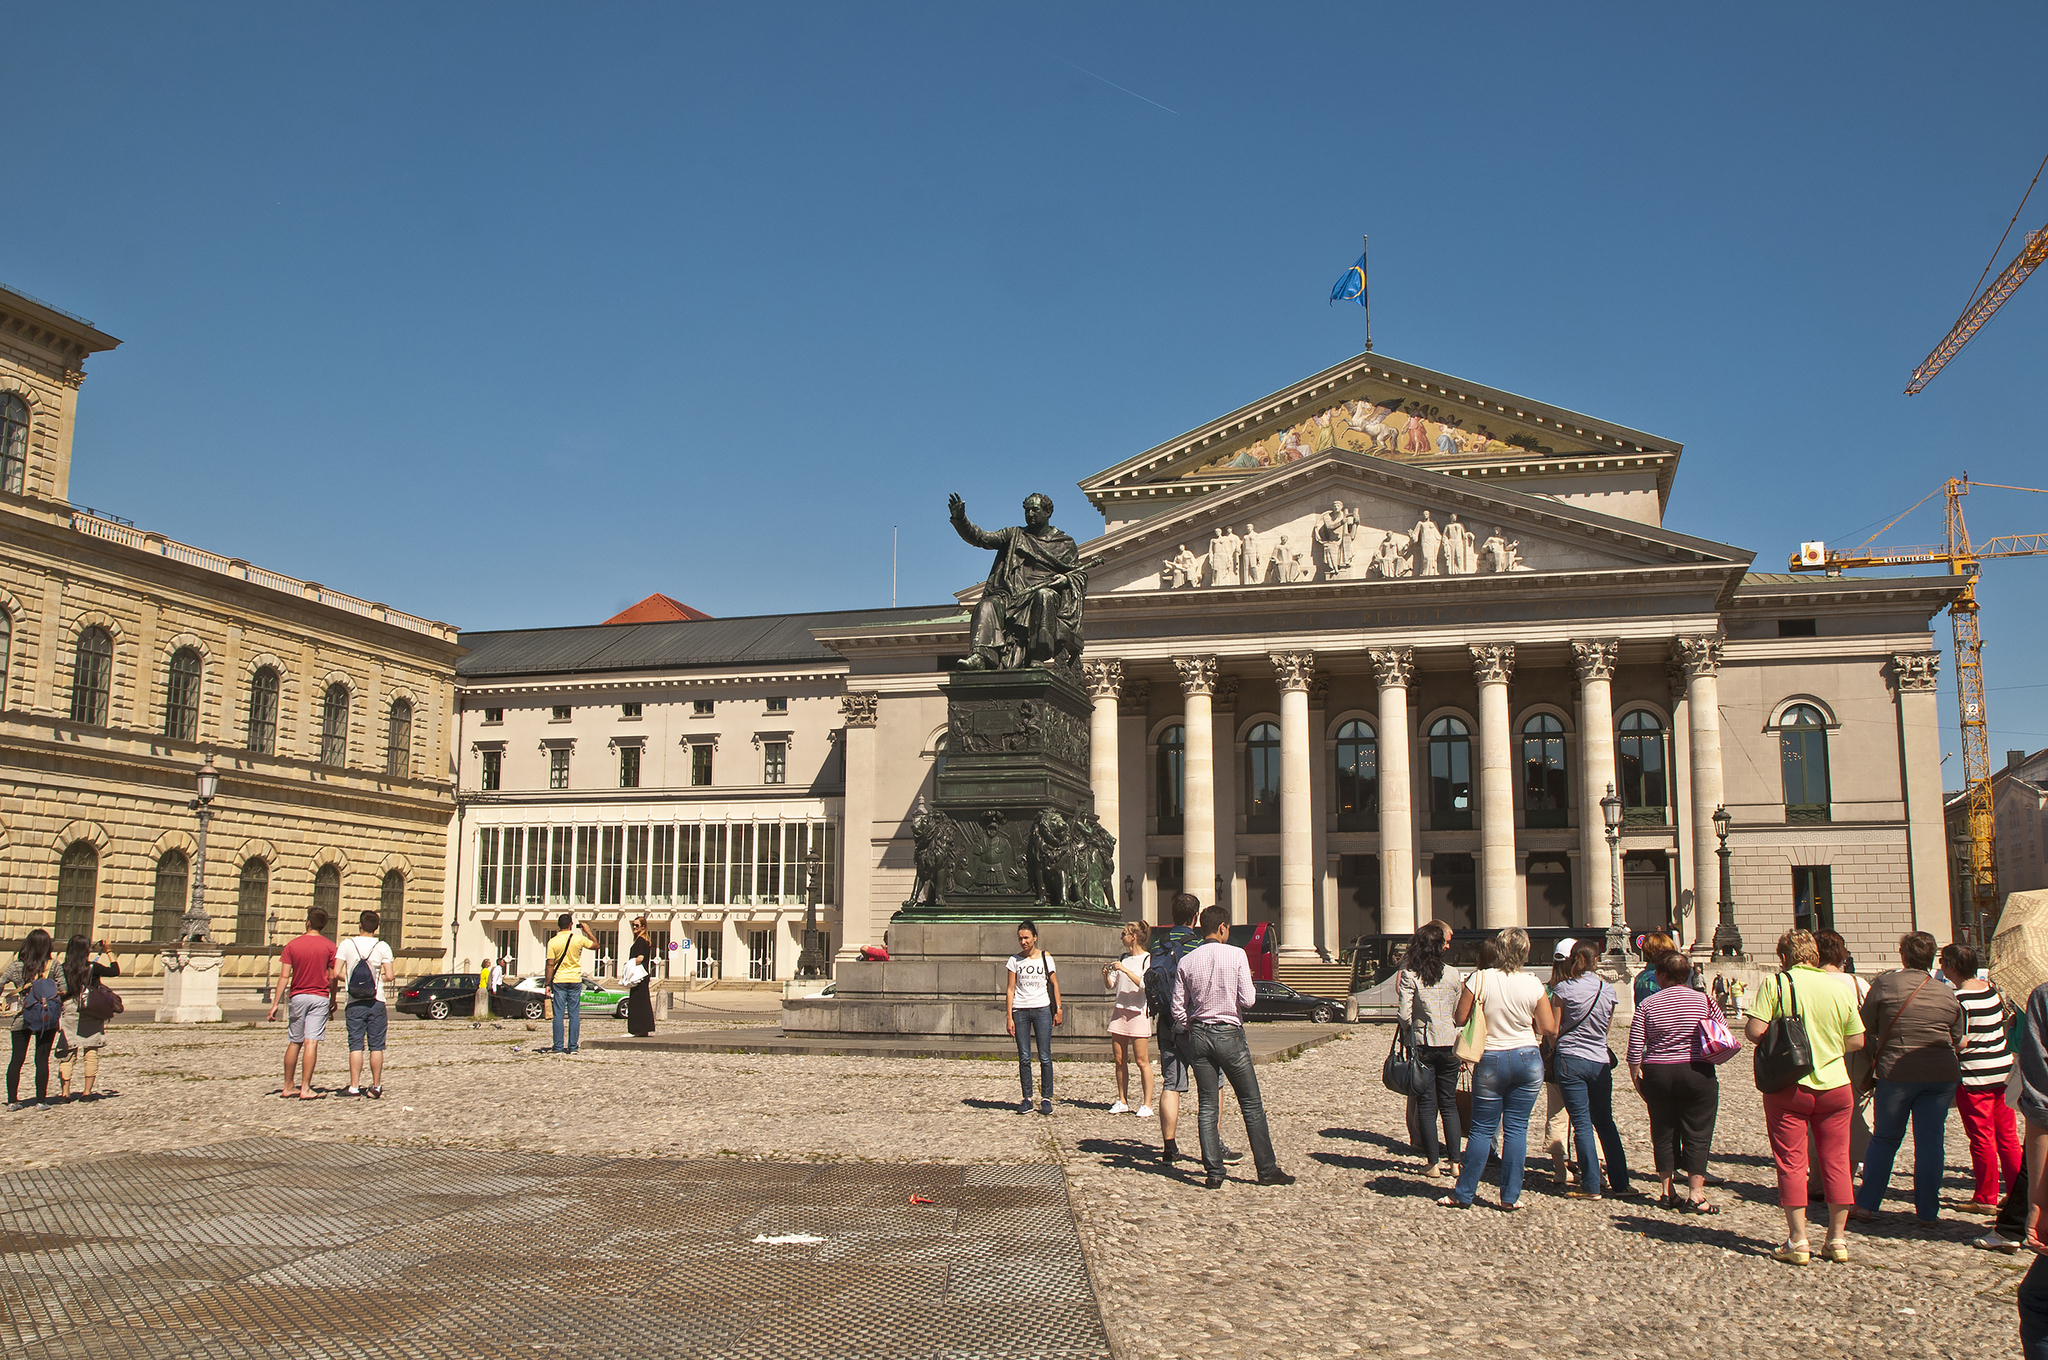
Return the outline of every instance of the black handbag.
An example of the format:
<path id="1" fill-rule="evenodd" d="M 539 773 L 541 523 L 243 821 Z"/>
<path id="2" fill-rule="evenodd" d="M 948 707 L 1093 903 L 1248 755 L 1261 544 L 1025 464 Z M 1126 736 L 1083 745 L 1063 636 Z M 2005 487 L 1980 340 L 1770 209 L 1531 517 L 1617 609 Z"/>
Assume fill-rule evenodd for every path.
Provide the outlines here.
<path id="1" fill-rule="evenodd" d="M 1433 1080 L 1433 1072 L 1425 1075 L 1424 1066 L 1415 1056 L 1408 1042 L 1406 1027 L 1396 1023 L 1393 1042 L 1383 1065 L 1382 1079 L 1385 1086 L 1390 1092 L 1406 1097 L 1418 1095 L 1426 1080 Z"/>
<path id="2" fill-rule="evenodd" d="M 1755 1083 L 1760 1093 L 1771 1094 L 1790 1087 L 1815 1070 L 1811 1045 L 1804 1021 L 1799 1012 L 1795 985 L 1787 974 L 1779 974 L 1777 1015 L 1768 1022 L 1766 1034 L 1754 1046 Z M 1790 993 L 1790 1009 L 1786 1005 L 1786 994 Z"/>

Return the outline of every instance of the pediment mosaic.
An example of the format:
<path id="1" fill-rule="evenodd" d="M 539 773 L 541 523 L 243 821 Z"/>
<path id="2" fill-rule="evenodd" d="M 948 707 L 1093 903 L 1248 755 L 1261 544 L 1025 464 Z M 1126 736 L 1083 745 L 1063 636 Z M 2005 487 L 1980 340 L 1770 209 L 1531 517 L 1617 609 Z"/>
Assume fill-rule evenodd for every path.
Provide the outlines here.
<path id="1" fill-rule="evenodd" d="M 1460 457 L 1521 451 L 1547 455 L 1556 450 L 1524 430 L 1495 430 L 1471 413 L 1413 396 L 1365 394 L 1337 402 L 1284 429 L 1235 447 L 1180 476 L 1194 478 L 1280 466 L 1331 450 L 1349 450 L 1397 460 Z"/>

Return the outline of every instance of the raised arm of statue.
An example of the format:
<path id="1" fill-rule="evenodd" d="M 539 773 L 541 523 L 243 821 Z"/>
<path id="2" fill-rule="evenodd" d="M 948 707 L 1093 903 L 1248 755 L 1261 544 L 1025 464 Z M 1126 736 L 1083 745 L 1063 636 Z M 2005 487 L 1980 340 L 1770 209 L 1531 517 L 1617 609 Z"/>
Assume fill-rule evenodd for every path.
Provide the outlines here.
<path id="1" fill-rule="evenodd" d="M 949 508 L 952 525 L 963 540 L 976 547 L 993 550 L 1003 547 L 1006 540 L 1000 534 L 991 534 L 974 525 L 967 518 L 963 499 L 958 493 L 949 494 Z"/>

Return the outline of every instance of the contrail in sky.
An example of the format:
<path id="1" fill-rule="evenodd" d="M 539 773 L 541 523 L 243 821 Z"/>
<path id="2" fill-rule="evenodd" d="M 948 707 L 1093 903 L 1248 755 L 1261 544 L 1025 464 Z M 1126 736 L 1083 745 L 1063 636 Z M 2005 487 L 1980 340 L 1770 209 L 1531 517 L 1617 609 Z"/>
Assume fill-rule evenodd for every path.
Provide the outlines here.
<path id="1" fill-rule="evenodd" d="M 1176 116 L 1178 112 L 1137 92 L 1108 79 L 1098 73 L 1081 66 L 1035 43 L 1030 43 L 1046 55 L 1069 66 L 1077 71 L 1144 102 Z"/>

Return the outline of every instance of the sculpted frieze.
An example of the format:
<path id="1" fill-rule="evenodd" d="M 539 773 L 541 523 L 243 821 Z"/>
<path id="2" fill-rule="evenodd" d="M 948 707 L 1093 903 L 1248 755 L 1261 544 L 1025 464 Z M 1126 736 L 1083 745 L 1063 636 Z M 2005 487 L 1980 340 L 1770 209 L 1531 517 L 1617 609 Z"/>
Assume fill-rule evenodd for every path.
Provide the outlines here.
<path id="1" fill-rule="evenodd" d="M 1496 524 L 1486 536 L 1453 513 L 1440 522 L 1432 510 L 1421 510 L 1417 519 L 1402 526 L 1377 526 L 1339 498 L 1327 509 L 1262 532 L 1255 522 L 1245 524 L 1242 534 L 1229 525 L 1216 527 L 1201 554 L 1183 542 L 1162 563 L 1157 582 L 1162 589 L 1272 585 L 1325 581 L 1517 573 L 1534 569 L 1522 556 L 1521 543 Z"/>

